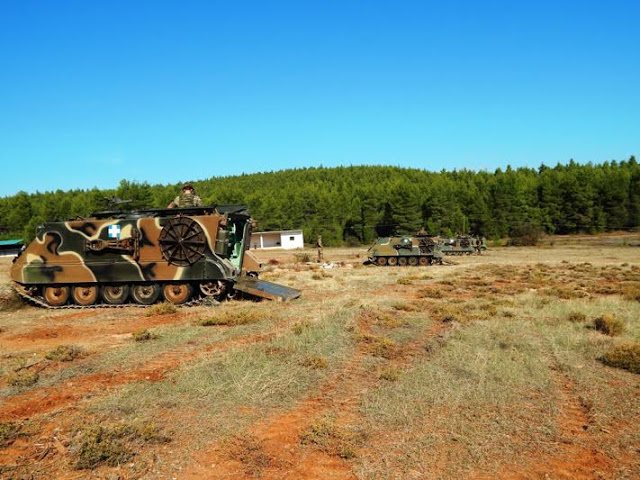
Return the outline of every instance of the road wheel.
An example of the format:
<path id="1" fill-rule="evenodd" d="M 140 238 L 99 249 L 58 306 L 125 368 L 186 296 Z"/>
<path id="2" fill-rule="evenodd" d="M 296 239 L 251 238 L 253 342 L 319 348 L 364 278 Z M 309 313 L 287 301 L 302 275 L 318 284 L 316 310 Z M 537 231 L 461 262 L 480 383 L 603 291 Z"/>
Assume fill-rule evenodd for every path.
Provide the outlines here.
<path id="1" fill-rule="evenodd" d="M 163 290 L 164 298 L 168 301 L 174 304 L 178 305 L 186 303 L 191 297 L 192 293 L 192 289 L 191 285 L 187 284 L 168 284 L 163 286 Z"/>
<path id="2" fill-rule="evenodd" d="M 70 295 L 70 288 L 67 286 L 52 286 L 44 288 L 44 296 L 45 300 L 49 305 L 54 306 L 61 306 L 67 303 Z"/>
<path id="3" fill-rule="evenodd" d="M 408 260 L 408 264 L 411 266 L 417 266 L 418 264 L 418 258 L 416 257 L 410 257 Z"/>
<path id="4" fill-rule="evenodd" d="M 396 266 L 398 262 L 398 261 L 397 257 L 389 257 L 387 261 L 389 266 Z"/>
<path id="5" fill-rule="evenodd" d="M 405 257 L 399 257 L 398 260 L 398 265 L 401 266 L 406 266 L 407 264 L 407 258 Z"/>
<path id="6" fill-rule="evenodd" d="M 123 304 L 129 296 L 130 289 L 128 285 L 113 285 L 111 286 L 104 286 L 102 289 L 101 295 L 104 302 L 108 304 L 115 305 Z"/>
<path id="7" fill-rule="evenodd" d="M 131 289 L 131 294 L 134 301 L 139 304 L 146 305 L 150 305 L 156 302 L 161 292 L 160 286 L 156 284 L 136 284 Z"/>
<path id="8" fill-rule="evenodd" d="M 386 266 L 387 264 L 387 258 L 385 257 L 378 257 L 376 260 L 376 264 L 379 266 Z"/>
<path id="9" fill-rule="evenodd" d="M 425 256 L 421 256 L 419 259 L 419 265 L 422 266 L 428 266 L 429 264 L 429 257 Z"/>
<path id="10" fill-rule="evenodd" d="M 77 286 L 73 287 L 72 294 L 74 302 L 79 305 L 84 306 L 89 306 L 94 304 L 98 298 L 99 294 L 98 287 L 94 285 L 90 286 L 84 285 L 86 286 Z"/>

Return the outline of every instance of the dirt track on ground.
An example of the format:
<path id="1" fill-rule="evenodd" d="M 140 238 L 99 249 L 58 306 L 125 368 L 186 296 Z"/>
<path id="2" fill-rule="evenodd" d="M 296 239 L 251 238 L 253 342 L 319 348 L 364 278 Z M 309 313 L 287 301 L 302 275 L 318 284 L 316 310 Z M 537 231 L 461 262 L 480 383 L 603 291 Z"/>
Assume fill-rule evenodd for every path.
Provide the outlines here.
<path id="1" fill-rule="evenodd" d="M 631 264 L 625 271 L 640 263 L 636 250 L 598 246 L 594 251 L 572 246 L 559 249 L 507 249 L 484 256 L 456 259 L 456 265 L 423 269 L 360 267 L 363 252 L 345 249 L 333 252 L 334 258 L 351 266 L 322 271 L 315 267 L 295 265 L 289 254 L 270 255 L 281 264 L 270 267 L 265 276 L 303 289 L 303 298 L 287 306 L 266 302 L 249 306 L 267 318 L 277 313 L 275 321 L 263 321 L 245 333 L 232 334 L 237 327 L 222 327 L 232 335 L 229 339 L 201 341 L 197 330 L 184 341 L 165 346 L 141 362 L 131 346 L 132 331 L 162 329 L 167 336 L 175 329 L 197 329 L 196 320 L 213 313 L 206 308 L 182 309 L 176 314 L 148 316 L 134 309 L 75 312 L 49 312 L 33 307 L 0 313 L 0 344 L 2 351 L 0 423 L 20 425 L 20 435 L 0 444 L 0 479 L 33 473 L 61 478 L 88 478 L 92 475 L 118 474 L 121 478 L 320 479 L 374 478 L 374 469 L 364 469 L 360 458 L 375 459 L 378 452 L 392 451 L 403 432 L 391 431 L 387 437 L 376 437 L 360 431 L 371 419 L 363 417 L 362 404 L 381 384 L 380 371 L 391 368 L 401 374 L 436 358 L 439 348 L 446 348 L 451 317 L 467 311 L 479 321 L 490 321 L 496 310 L 479 304 L 497 296 L 508 300 L 531 291 L 574 288 L 561 274 L 564 266 L 582 265 L 588 251 L 594 273 L 576 275 L 576 288 L 587 292 L 584 303 L 599 298 L 595 288 L 621 288 L 634 283 L 631 273 L 621 278 L 619 272 L 597 273 L 614 262 Z M 323 311 L 346 315 L 345 327 L 351 339 L 351 353 L 339 352 L 331 357 L 320 382 L 293 397 L 290 404 L 268 408 L 237 404 L 235 415 L 255 419 L 233 435 L 222 428 L 192 441 L 201 427 L 189 404 L 181 405 L 178 392 L 175 406 L 157 411 L 156 422 L 174 437 L 168 445 L 137 445 L 136 461 L 116 467 L 103 464 L 90 471 L 73 469 L 77 428 L 85 421 L 94 421 L 101 401 L 117 396 L 124 388 L 133 387 L 144 393 L 144 385 L 178 382 L 179 377 L 204 361 L 214 361 L 228 352 L 242 351 L 251 356 L 273 348 L 273 342 L 293 336 L 298 324 L 317 325 Z M 466 446 L 453 442 L 440 456 L 438 468 L 426 463 L 388 465 L 388 478 L 448 478 L 461 468 L 455 463 L 464 456 L 466 477 L 517 479 L 558 478 L 640 478 L 632 473 L 640 457 L 640 443 L 620 447 L 618 437 L 602 423 L 605 416 L 565 364 L 548 372 L 557 401 L 556 440 L 532 439 L 547 445 L 535 459 L 527 455 L 476 461 L 466 457 Z M 336 454 L 332 449 L 301 440 L 310 429 L 327 418 L 345 432 L 358 431 L 352 456 Z M 70 363 L 43 361 L 44 353 L 59 345 L 78 345 L 91 354 Z M 6 384 L 9 373 L 37 361 L 41 379 L 32 386 L 16 388 Z M 399 354 L 383 358 L 372 356 L 370 339 L 392 337 Z M 629 439 L 639 437 L 632 411 L 640 399 L 630 400 L 631 416 L 611 419 Z M 614 388 L 640 391 L 640 381 L 631 374 L 615 373 Z M 100 368 L 99 357 L 132 348 L 132 353 L 112 368 Z M 539 264 L 553 266 L 556 277 L 540 281 Z M 498 277 L 485 282 L 476 279 L 486 274 L 486 266 L 495 267 Z M 501 278 L 509 268 L 518 269 L 520 279 Z M 245 308 L 234 301 L 219 310 Z M 598 369 L 598 375 L 607 375 L 596 362 L 585 367 Z M 390 317 L 402 320 L 397 324 L 383 324 Z M 522 278 L 543 284 L 535 289 Z M 629 335 L 636 335 L 640 329 L 631 325 Z M 530 439 L 515 439 L 513 445 L 525 443 Z"/>

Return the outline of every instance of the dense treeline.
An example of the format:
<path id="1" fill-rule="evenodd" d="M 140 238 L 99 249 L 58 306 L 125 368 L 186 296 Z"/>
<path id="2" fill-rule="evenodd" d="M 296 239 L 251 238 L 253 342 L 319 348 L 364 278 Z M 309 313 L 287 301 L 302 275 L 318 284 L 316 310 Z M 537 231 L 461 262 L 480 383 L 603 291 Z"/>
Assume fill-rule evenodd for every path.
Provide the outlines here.
<path id="1" fill-rule="evenodd" d="M 633 156 L 627 161 L 580 165 L 574 162 L 554 167 L 499 169 L 492 173 L 466 170 L 434 172 L 396 167 L 360 166 L 329 168 L 310 168 L 227 177 L 217 177 L 193 183 L 206 204 L 247 204 L 258 223 L 258 230 L 303 229 L 307 240 L 315 239 L 316 233 L 322 233 L 325 245 L 370 243 L 378 235 L 415 232 L 421 228 L 446 235 L 464 231 L 484 235 L 490 238 L 508 236 L 523 225 L 532 225 L 550 233 L 599 232 L 609 230 L 634 228 L 640 226 L 640 167 Z M 105 197 L 116 195 L 120 198 L 132 200 L 126 208 L 165 207 L 179 191 L 179 185 L 153 185 L 122 180 L 117 189 L 60 191 L 30 194 L 23 192 L 0 199 L 0 226 L 3 238 L 32 238 L 36 226 L 44 221 L 82 216 L 108 208 Z"/>

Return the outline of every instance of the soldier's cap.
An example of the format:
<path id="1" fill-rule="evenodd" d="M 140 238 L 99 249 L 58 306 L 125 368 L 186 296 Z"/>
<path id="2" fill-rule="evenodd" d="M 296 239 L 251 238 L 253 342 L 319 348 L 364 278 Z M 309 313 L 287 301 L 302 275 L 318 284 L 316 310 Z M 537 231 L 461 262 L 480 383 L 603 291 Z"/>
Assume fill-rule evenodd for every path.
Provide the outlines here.
<path id="1" fill-rule="evenodd" d="M 182 190 L 186 190 L 189 189 L 194 190 L 194 188 L 192 184 L 190 183 L 186 183 L 182 186 Z"/>

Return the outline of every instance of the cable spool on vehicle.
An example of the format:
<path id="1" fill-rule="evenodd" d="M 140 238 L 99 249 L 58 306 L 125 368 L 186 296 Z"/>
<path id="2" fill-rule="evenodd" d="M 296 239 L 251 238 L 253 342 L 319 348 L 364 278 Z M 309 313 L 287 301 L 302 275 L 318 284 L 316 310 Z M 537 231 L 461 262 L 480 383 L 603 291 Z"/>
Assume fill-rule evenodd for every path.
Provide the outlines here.
<path id="1" fill-rule="evenodd" d="M 181 217 L 174 219 L 169 219 L 168 223 L 164 226 L 159 236 L 159 242 L 163 257 L 169 264 L 183 267 L 191 265 L 203 258 L 206 244 L 206 239 L 201 226 L 194 220 L 187 217 Z"/>

